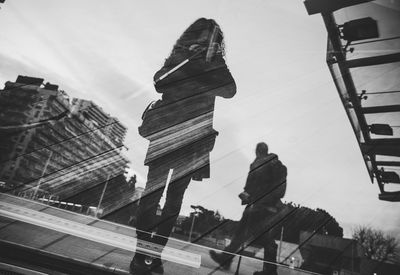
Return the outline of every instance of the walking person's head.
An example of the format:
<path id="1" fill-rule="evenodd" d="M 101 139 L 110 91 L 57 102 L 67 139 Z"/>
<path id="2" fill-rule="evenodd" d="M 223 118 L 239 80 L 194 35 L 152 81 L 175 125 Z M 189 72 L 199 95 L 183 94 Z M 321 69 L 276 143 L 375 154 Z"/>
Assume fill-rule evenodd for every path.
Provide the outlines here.
<path id="1" fill-rule="evenodd" d="M 263 157 L 268 155 L 268 146 L 265 142 L 261 142 L 257 144 L 256 149 L 256 157 Z"/>

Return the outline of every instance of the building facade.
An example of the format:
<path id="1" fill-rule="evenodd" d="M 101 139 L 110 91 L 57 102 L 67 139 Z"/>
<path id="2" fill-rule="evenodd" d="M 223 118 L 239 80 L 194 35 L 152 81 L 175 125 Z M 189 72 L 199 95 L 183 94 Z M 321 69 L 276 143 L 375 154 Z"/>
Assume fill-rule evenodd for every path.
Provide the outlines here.
<path id="1" fill-rule="evenodd" d="M 3 191 L 15 193 L 30 192 L 36 195 L 49 194 L 56 196 L 64 200 L 70 198 L 124 174 L 126 168 L 129 162 L 123 153 L 124 147 L 123 143 L 127 129 L 115 118 L 107 114 L 93 102 L 77 99 L 70 100 L 67 94 L 55 85 L 43 83 L 43 79 L 30 77 L 19 76 L 15 82 L 7 82 L 0 93 L 0 175 L 1 187 Z"/>
<path id="2" fill-rule="evenodd" d="M 111 117 L 104 112 L 101 107 L 100 107 L 91 101 L 82 99 L 78 99 L 74 98 L 72 101 L 73 108 L 80 111 L 86 119 L 90 120 L 95 126 L 104 125 L 104 127 L 101 127 L 100 131 L 109 138 L 111 142 L 113 142 L 116 147 L 122 145 L 127 131 L 127 129 L 116 117 Z"/>

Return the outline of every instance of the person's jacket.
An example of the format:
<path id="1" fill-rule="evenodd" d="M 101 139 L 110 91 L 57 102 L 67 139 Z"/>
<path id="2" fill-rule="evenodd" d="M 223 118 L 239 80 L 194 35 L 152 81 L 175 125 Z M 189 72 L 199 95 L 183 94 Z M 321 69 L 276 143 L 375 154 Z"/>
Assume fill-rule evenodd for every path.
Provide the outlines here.
<path id="1" fill-rule="evenodd" d="M 277 155 L 271 153 L 264 157 L 257 157 L 250 166 L 250 170 L 246 182 L 244 189 L 245 192 L 249 194 L 248 204 L 266 206 L 275 206 L 285 194 L 286 190 L 286 183 L 287 169 L 285 165 L 279 160 Z"/>

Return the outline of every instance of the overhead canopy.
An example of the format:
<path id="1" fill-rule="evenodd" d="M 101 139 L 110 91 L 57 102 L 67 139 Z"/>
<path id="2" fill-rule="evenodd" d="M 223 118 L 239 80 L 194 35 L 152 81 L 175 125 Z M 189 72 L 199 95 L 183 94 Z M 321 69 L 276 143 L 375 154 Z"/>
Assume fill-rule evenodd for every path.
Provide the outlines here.
<path id="1" fill-rule="evenodd" d="M 355 1 L 352 5 L 344 5 L 328 11 L 320 10 L 328 32 L 327 62 L 339 94 L 357 139 L 372 182 L 377 181 L 381 193 L 378 199 L 390 201 L 400 201 L 398 175 L 400 171 L 400 56 L 399 50 L 400 46 L 400 6 L 387 1 L 382 0 L 373 2 Z M 371 26 L 357 24 L 352 32 L 360 34 L 360 41 L 347 41 L 344 29 L 349 22 L 370 22 L 377 20 L 378 30 L 371 30 Z M 313 1 L 305 1 L 308 12 Z M 368 40 L 361 37 L 368 37 Z M 331 1 L 336 3 L 341 1 Z"/>

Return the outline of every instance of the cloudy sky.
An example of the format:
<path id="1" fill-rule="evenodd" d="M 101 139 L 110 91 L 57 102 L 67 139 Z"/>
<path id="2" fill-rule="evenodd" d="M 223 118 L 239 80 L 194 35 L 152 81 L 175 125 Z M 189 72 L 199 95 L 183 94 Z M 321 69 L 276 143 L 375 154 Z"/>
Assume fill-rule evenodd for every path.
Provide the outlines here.
<path id="1" fill-rule="evenodd" d="M 325 62 L 326 46 L 326 32 L 321 16 L 308 16 L 301 1 L 286 0 L 276 1 L 253 0 L 251 4 L 244 1 L 227 0 L 189 1 L 185 0 L 163 1 L 143 1 L 121 0 L 117 1 L 89 0 L 85 1 L 23 0 L 8 0 L 0 9 L 0 82 L 14 81 L 19 74 L 44 78 L 51 83 L 57 84 L 71 96 L 92 100 L 113 116 L 118 117 L 129 129 L 125 144 L 130 148 L 127 153 L 139 178 L 139 185 L 143 185 L 147 170 L 143 163 L 148 144 L 137 132 L 142 112 L 150 101 L 159 98 L 152 85 L 152 76 L 162 65 L 180 34 L 199 17 L 214 18 L 225 33 L 227 63 L 237 85 L 237 93 L 233 99 L 217 98 L 213 126 L 219 133 L 211 158 L 211 178 L 202 182 L 192 182 L 185 194 L 183 213 L 188 213 L 190 204 L 200 204 L 210 209 L 218 209 L 225 217 L 239 219 L 243 209 L 237 196 L 242 190 L 250 164 L 254 158 L 254 149 L 257 142 L 264 140 L 288 167 L 288 189 L 285 199 L 312 208 L 323 208 L 336 218 L 348 237 L 355 225 L 370 225 L 400 235 L 400 204 L 378 201 L 378 186 L 371 183 L 356 140 Z"/>

